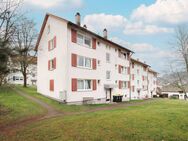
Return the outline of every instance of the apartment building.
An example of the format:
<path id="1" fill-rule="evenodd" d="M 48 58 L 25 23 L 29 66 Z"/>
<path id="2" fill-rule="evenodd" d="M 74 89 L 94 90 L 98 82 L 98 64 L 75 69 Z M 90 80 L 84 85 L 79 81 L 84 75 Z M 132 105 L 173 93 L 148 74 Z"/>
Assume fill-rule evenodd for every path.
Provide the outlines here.
<path id="1" fill-rule="evenodd" d="M 7 83 L 14 84 L 18 84 L 22 85 L 24 84 L 24 80 L 23 75 L 21 71 L 21 67 L 19 62 L 16 60 L 19 60 L 19 56 L 15 56 L 10 59 L 10 63 L 9 64 L 11 69 L 9 74 L 6 78 Z M 30 56 L 32 57 L 28 58 L 31 59 L 31 64 L 28 66 L 27 71 L 27 85 L 35 85 L 36 87 L 37 83 L 37 59 L 38 58 Z"/>
<path id="2" fill-rule="evenodd" d="M 36 48 L 38 52 L 37 67 L 37 91 L 42 94 L 48 97 L 61 101 L 68 103 L 81 103 L 85 102 L 96 103 L 104 103 L 108 101 L 113 101 L 113 96 L 122 96 L 122 101 L 128 101 L 130 98 L 130 58 L 133 52 L 126 48 L 109 40 L 108 39 L 108 34 L 105 28 L 103 32 L 103 36 L 99 36 L 99 35 L 92 32 L 87 29 L 86 24 L 82 27 L 80 23 L 80 15 L 78 12 L 75 16 L 76 23 L 73 23 L 64 19 L 51 14 L 46 14 L 40 33 L 37 43 Z"/>
<path id="3" fill-rule="evenodd" d="M 135 59 L 131 58 L 131 99 L 145 99 L 152 98 L 154 94 L 155 96 L 156 94 L 156 90 L 157 84 L 156 86 L 157 80 L 157 72 L 153 71 L 150 67 L 149 65 L 144 62 L 142 62 L 138 59 Z"/>
<path id="4" fill-rule="evenodd" d="M 157 82 L 158 84 L 157 79 L 157 75 L 158 73 L 150 68 L 148 70 L 148 93 L 149 97 L 153 97 L 155 95 L 156 97 L 157 93 L 157 86 L 158 88 L 157 84 L 158 86 Z"/>

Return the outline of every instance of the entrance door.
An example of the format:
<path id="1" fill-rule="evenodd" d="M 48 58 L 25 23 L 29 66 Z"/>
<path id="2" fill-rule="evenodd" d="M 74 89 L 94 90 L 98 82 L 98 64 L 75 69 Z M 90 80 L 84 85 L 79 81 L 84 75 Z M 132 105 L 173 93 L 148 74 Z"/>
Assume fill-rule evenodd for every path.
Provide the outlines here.
<path id="1" fill-rule="evenodd" d="M 106 89 L 106 101 L 111 101 L 111 89 Z"/>

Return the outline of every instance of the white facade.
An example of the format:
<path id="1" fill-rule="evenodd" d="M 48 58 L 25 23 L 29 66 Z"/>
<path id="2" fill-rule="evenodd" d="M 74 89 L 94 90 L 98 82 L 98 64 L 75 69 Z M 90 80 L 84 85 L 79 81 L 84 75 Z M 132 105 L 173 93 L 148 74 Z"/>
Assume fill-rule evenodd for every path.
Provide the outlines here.
<path id="1" fill-rule="evenodd" d="M 131 59 L 131 99 L 143 99 L 152 98 L 154 94 L 155 95 L 156 95 L 156 91 L 157 85 L 156 86 L 157 80 L 157 73 L 151 70 L 150 68 L 151 67 L 146 64 L 137 60 Z"/>
<path id="2" fill-rule="evenodd" d="M 37 87 L 37 91 L 42 94 L 57 100 L 64 101 L 68 103 L 81 103 L 85 100 L 91 100 L 91 103 L 104 103 L 109 100 L 113 101 L 113 95 L 121 95 L 124 101 L 130 100 L 131 91 L 130 90 L 130 57 L 131 51 L 116 44 L 79 26 L 61 18 L 57 17 L 53 15 L 47 14 L 41 30 L 41 34 L 38 40 L 38 43 L 36 47 L 38 51 L 37 68 L 37 78 L 38 82 Z"/>
<path id="3" fill-rule="evenodd" d="M 167 96 L 168 98 L 172 97 L 176 97 L 176 98 L 181 100 L 185 100 L 185 94 L 184 93 L 182 93 L 174 91 L 175 92 L 167 91 L 163 91 L 162 94 Z M 187 96 L 188 94 L 188 93 L 186 93 Z"/>

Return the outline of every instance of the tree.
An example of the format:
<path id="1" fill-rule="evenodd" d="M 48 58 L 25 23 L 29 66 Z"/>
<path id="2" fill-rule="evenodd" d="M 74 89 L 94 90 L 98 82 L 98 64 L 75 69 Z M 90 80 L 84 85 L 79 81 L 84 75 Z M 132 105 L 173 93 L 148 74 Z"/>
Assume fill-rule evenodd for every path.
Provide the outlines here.
<path id="1" fill-rule="evenodd" d="M 187 96 L 186 92 L 186 88 L 188 84 L 186 83 L 188 83 L 186 79 L 188 75 L 188 30 L 186 26 L 180 26 L 175 30 L 175 34 L 173 42 L 171 43 L 172 45 L 175 49 L 177 53 L 176 55 L 177 55 L 176 59 L 170 62 L 170 71 L 172 78 L 171 80 L 165 80 L 168 82 L 174 86 L 174 87 L 178 88 Z M 186 72 L 186 74 L 183 73 Z M 169 71 L 168 72 L 169 74 Z"/>
<path id="2" fill-rule="evenodd" d="M 19 0 L 1 0 L 0 3 L 0 86 L 1 86 L 6 76 L 9 72 L 10 68 L 8 67 L 9 57 L 11 56 L 12 50 L 11 46 L 12 40 L 16 27 L 17 21 L 19 20 L 20 14 L 18 14 L 18 9 L 21 3 L 21 1 Z"/>
<path id="3" fill-rule="evenodd" d="M 178 53 L 179 51 L 180 57 L 181 57 L 187 73 L 188 73 L 188 30 L 186 26 L 180 26 L 176 29 L 175 42 L 175 48 L 176 46 Z"/>
<path id="4" fill-rule="evenodd" d="M 34 51 L 35 43 L 37 36 L 37 32 L 35 28 L 35 25 L 33 21 L 26 18 L 22 18 L 22 19 L 19 23 L 17 27 L 14 35 L 15 53 L 17 57 L 16 56 L 16 60 L 20 68 L 21 73 L 22 72 L 24 80 L 24 82 L 23 86 L 26 87 L 27 87 L 27 71 L 29 67 L 32 63 L 34 60 L 32 59 L 36 59 L 33 57 L 36 56 L 36 52 Z"/>

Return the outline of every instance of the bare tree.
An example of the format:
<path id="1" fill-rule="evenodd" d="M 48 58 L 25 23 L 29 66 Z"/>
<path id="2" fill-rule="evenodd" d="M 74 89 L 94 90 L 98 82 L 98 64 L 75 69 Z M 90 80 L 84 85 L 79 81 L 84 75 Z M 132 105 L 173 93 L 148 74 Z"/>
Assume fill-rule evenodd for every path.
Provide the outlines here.
<path id="1" fill-rule="evenodd" d="M 185 26 L 180 26 L 176 29 L 175 40 L 175 44 L 174 44 L 177 49 L 177 51 L 179 52 L 181 59 L 182 57 L 183 63 L 184 64 L 187 74 L 188 72 L 188 28 Z"/>
<path id="2" fill-rule="evenodd" d="M 23 87 L 27 87 L 27 77 L 28 73 L 27 72 L 29 67 L 33 62 L 34 60 L 32 59 L 36 59 L 33 57 L 36 56 L 36 52 L 34 50 L 35 43 L 37 36 L 37 32 L 35 28 L 35 25 L 33 21 L 26 18 L 23 18 L 20 22 L 16 29 L 14 36 L 15 49 L 17 57 L 17 62 L 23 75 L 24 81 Z"/>
<path id="3" fill-rule="evenodd" d="M 19 19 L 20 15 L 19 13 L 18 15 L 18 9 L 21 3 L 21 0 L 0 0 L 0 86 L 1 86 L 6 76 L 9 72 L 8 64 L 9 58 L 12 52 L 11 46 L 13 34 L 14 34 L 16 28 L 16 24 Z"/>
<path id="4" fill-rule="evenodd" d="M 170 70 L 167 74 L 170 74 L 170 78 L 172 79 L 167 78 L 165 81 L 169 83 L 173 86 L 179 89 L 187 96 L 186 92 L 186 88 L 188 84 L 187 83 L 187 79 L 186 79 L 188 75 L 188 30 L 186 26 L 178 26 L 175 31 L 175 35 L 173 40 L 171 43 L 171 44 L 176 51 L 176 57 L 173 61 L 172 59 L 169 63 L 171 65 L 169 66 Z"/>

